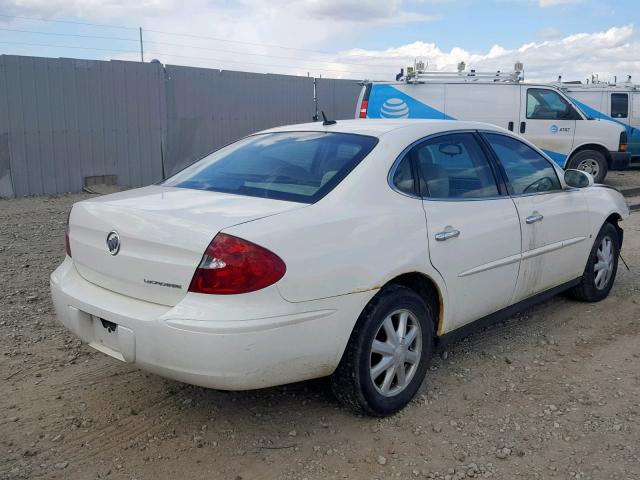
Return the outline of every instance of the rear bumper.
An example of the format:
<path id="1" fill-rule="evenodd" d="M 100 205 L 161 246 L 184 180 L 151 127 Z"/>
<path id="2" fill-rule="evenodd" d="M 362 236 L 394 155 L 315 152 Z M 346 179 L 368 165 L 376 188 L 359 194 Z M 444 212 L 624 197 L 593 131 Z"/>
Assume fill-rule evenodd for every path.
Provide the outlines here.
<path id="1" fill-rule="evenodd" d="M 180 303 L 172 307 L 142 301 L 106 290 L 87 281 L 79 275 L 70 258 L 66 259 L 50 277 L 51 293 L 57 316 L 62 323 L 82 340 L 101 352 L 167 378 L 201 386 L 229 390 L 255 389 L 330 375 L 337 367 L 355 322 L 363 308 L 375 292 L 365 292 L 309 302 L 291 303 L 282 299 L 275 289 L 239 296 L 235 299 L 188 293 Z M 246 318 L 238 318 L 238 311 L 245 312 Z"/>
<path id="2" fill-rule="evenodd" d="M 609 151 L 611 160 L 609 165 L 609 169 L 614 170 L 623 170 L 628 168 L 631 162 L 631 153 L 626 152 Z"/>

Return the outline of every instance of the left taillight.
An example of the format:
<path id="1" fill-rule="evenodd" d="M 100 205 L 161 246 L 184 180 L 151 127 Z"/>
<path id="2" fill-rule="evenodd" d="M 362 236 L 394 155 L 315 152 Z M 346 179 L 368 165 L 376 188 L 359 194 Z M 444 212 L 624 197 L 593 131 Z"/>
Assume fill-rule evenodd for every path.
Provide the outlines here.
<path id="1" fill-rule="evenodd" d="M 197 293 L 225 295 L 247 293 L 262 289 L 275 283 L 283 277 L 286 271 L 285 263 L 274 253 L 265 248 L 238 237 L 222 233 L 218 233 L 208 246 L 190 284 L 189 291 Z"/>
<path id="2" fill-rule="evenodd" d="M 68 215 L 65 233 L 65 237 L 66 251 L 67 256 L 72 257 L 69 235 L 69 222 L 71 213 L 71 209 Z"/>

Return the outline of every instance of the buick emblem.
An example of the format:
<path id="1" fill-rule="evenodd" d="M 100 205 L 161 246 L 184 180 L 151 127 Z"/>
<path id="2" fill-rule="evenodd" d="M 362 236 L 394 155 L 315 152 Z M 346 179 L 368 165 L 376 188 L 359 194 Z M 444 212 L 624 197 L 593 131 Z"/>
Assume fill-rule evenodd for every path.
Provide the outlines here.
<path id="1" fill-rule="evenodd" d="M 110 232 L 107 236 L 106 241 L 107 248 L 110 254 L 114 256 L 117 255 L 120 249 L 120 240 L 118 232 L 114 230 Z"/>

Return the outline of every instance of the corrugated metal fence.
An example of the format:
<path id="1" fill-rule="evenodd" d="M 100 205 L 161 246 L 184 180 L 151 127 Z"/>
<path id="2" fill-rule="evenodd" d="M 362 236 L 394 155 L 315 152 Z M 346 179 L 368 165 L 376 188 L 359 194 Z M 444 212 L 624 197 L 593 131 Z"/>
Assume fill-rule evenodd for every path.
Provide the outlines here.
<path id="1" fill-rule="evenodd" d="M 314 78 L 228 71 L 137 62 L 54 59 L 1 55 L 0 60 L 0 197 L 80 191 L 91 176 L 116 176 L 118 184 L 135 187 L 156 182 L 209 152 L 254 131 L 284 124 L 310 121 L 315 112 Z M 316 79 L 317 109 L 336 119 L 352 118 L 360 88 L 354 80 Z"/>

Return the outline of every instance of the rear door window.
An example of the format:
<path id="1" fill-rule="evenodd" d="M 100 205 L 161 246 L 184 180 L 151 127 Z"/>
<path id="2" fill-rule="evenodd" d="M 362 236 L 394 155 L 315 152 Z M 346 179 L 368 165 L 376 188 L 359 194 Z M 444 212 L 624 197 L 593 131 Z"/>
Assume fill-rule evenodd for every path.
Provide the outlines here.
<path id="1" fill-rule="evenodd" d="M 628 94 L 624 93 L 611 93 L 611 118 L 628 118 Z"/>
<path id="2" fill-rule="evenodd" d="M 422 195 L 437 199 L 453 199 L 482 198 L 498 196 L 499 192 L 494 175 L 488 160 L 472 133 L 456 133 L 439 136 L 429 140 L 415 147 L 411 153 L 417 165 L 421 177 L 420 188 Z"/>
<path id="3" fill-rule="evenodd" d="M 250 136 L 213 153 L 166 180 L 162 185 L 175 187 L 224 192 L 235 194 L 309 203 L 315 203 L 337 185 L 376 145 L 377 139 L 369 136 L 340 133 L 312 132 L 279 132 Z"/>

